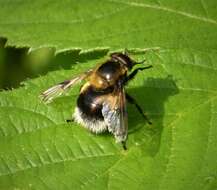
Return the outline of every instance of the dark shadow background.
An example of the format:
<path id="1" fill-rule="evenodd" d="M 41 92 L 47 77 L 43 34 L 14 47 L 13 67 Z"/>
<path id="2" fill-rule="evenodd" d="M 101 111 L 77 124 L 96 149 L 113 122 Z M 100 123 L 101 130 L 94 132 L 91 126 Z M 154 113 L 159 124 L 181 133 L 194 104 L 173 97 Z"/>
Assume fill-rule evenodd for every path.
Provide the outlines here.
<path id="1" fill-rule="evenodd" d="M 8 90 L 9 89 L 16 88 L 20 86 L 22 81 L 26 80 L 28 78 L 34 78 L 40 75 L 44 75 L 51 71 L 62 69 L 68 70 L 72 68 L 74 64 L 76 64 L 79 60 L 79 63 L 83 63 L 89 60 L 95 60 L 104 57 L 108 53 L 109 49 L 100 49 L 93 51 L 85 52 L 81 52 L 81 49 L 72 50 L 56 53 L 54 48 L 49 48 L 49 47 L 37 49 L 33 51 L 29 51 L 29 48 L 4 47 L 7 40 L 3 38 L 0 38 L 0 89 Z"/>

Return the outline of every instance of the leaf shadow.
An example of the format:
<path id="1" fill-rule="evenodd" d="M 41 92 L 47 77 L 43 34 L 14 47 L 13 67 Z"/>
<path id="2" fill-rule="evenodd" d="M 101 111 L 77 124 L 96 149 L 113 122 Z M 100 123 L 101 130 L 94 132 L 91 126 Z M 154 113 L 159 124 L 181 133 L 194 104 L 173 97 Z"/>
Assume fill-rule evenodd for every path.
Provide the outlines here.
<path id="1" fill-rule="evenodd" d="M 6 39 L 0 37 L 0 89 L 6 89 L 4 90 L 15 88 L 22 86 L 22 82 L 27 79 L 34 78 L 45 75 L 50 72 L 60 70 L 71 70 L 75 66 L 86 63 L 88 61 L 96 62 L 106 56 L 109 50 L 108 48 L 95 49 L 87 51 L 83 51 L 80 49 L 73 49 L 67 50 L 60 52 L 56 52 L 55 48 L 49 47 L 43 47 L 36 49 L 31 50 L 27 47 L 20 48 L 9 46 L 5 47 Z"/>
<path id="2" fill-rule="evenodd" d="M 74 65 L 80 63 L 80 64 L 85 63 L 88 61 L 97 60 L 103 57 L 105 57 L 109 50 L 107 49 L 95 49 L 91 51 L 85 52 L 81 52 L 81 49 L 73 49 L 75 50 L 70 50 L 62 52 L 59 53 L 55 55 L 51 61 L 48 68 L 46 68 L 46 72 L 58 70 L 60 69 L 71 70 Z"/>
<path id="3" fill-rule="evenodd" d="M 133 88 L 127 89 L 127 93 L 134 97 L 139 105 L 141 106 L 145 113 L 147 113 L 148 118 L 152 121 L 153 125 L 148 125 L 146 121 L 142 117 L 133 105 L 128 105 L 129 125 L 129 136 L 132 138 L 129 138 L 129 144 L 135 144 L 132 146 L 141 145 L 141 147 L 148 155 L 153 156 L 159 151 L 161 140 L 161 135 L 164 128 L 163 122 L 165 114 L 165 104 L 171 96 L 173 96 L 179 93 L 179 90 L 171 74 L 164 78 L 151 78 L 153 77 L 148 78 L 144 81 L 143 85 L 137 88 Z"/>

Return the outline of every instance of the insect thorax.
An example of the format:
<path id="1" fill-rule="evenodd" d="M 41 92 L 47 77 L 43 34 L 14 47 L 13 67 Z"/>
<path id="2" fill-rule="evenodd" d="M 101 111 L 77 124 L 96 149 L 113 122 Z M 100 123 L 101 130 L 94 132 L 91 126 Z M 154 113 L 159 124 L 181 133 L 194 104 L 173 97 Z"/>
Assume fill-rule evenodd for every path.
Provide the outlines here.
<path id="1" fill-rule="evenodd" d="M 96 70 L 96 75 L 94 83 L 93 81 L 93 85 L 94 85 L 100 81 L 101 82 L 101 86 L 100 86 L 103 90 L 103 88 L 107 88 L 109 86 L 115 85 L 119 79 L 126 75 L 127 71 L 127 68 L 123 65 L 122 65 L 118 62 L 110 61 L 108 61 L 104 63 Z"/>

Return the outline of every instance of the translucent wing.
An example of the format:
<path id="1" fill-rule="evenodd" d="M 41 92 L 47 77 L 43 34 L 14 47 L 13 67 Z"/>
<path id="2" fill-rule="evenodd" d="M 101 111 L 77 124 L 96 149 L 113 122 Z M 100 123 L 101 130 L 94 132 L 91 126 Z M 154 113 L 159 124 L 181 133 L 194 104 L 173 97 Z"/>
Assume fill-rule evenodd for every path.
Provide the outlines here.
<path id="1" fill-rule="evenodd" d="M 106 101 L 103 103 L 102 114 L 110 132 L 114 134 L 115 137 L 117 142 L 122 142 L 123 144 L 124 149 L 126 149 L 125 143 L 127 139 L 127 137 L 128 123 L 127 118 L 126 101 L 124 89 L 123 87 L 119 87 L 115 93 L 114 97 L 112 101 Z"/>
<path id="2" fill-rule="evenodd" d="M 41 94 L 40 96 L 43 101 L 48 102 L 53 101 L 51 100 L 63 94 L 65 91 L 66 90 L 73 86 L 82 80 L 86 78 L 91 74 L 93 70 L 90 70 L 86 72 L 81 74 L 80 75 L 73 78 L 69 80 L 67 80 L 56 85 L 50 88 L 42 93 Z"/>

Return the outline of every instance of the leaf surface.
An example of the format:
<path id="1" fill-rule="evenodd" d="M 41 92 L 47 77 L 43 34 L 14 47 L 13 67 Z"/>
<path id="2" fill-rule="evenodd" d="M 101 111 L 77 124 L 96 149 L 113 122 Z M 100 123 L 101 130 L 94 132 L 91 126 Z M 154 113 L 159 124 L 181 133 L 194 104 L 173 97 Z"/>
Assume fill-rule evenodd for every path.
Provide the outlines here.
<path id="1" fill-rule="evenodd" d="M 23 87 L 10 91 L 1 91 L 0 99 L 0 189 L 127 189 L 180 190 L 184 189 L 215 190 L 217 186 L 217 96 L 217 49 L 217 15 L 216 4 L 215 0 L 199 1 L 154 1 L 150 0 L 126 1 L 109 0 L 105 1 L 58 1 L 1 1 L 0 12 L 0 35 L 8 38 L 7 45 L 26 46 L 33 48 L 44 46 L 56 47 L 57 51 L 74 48 L 91 49 L 93 54 L 86 52 L 80 52 L 75 58 L 77 63 L 73 64 L 71 70 L 59 70 L 51 72 L 45 76 L 27 81 Z M 91 55 L 95 55 L 97 49 L 106 47 L 114 50 L 128 48 L 138 48 L 137 54 L 142 48 L 160 47 L 160 51 L 150 51 L 132 56 L 139 60 L 146 58 L 146 64 L 153 64 L 153 68 L 139 73 L 126 89 L 128 93 L 135 97 L 153 122 L 152 127 L 148 126 L 132 105 L 128 105 L 129 125 L 128 151 L 123 151 L 120 145 L 115 143 L 114 139 L 110 134 L 94 135 L 75 123 L 67 124 L 65 120 L 70 118 L 76 104 L 76 100 L 79 90 L 79 86 L 75 87 L 64 96 L 59 97 L 49 104 L 44 104 L 38 99 L 38 95 L 49 87 L 94 66 L 103 59 L 92 60 Z M 65 67 L 70 63 L 65 61 Z"/>
<path id="2" fill-rule="evenodd" d="M 173 1 L 167 0 L 162 1 L 148 0 L 139 0 L 135 1 L 129 0 L 125 1 L 119 0 L 91 0 L 93 1 L 82 0 L 78 2 L 75 0 L 70 1 L 68 0 L 61 2 L 54 0 L 43 1 L 17 0 L 10 1 L 0 0 L 0 35 L 8 39 L 7 45 L 36 48 L 44 46 L 54 47 L 60 51 L 73 48 L 92 49 L 99 47 L 104 47 L 116 49 L 131 48 L 141 48 L 158 46 L 168 48 L 183 48 L 208 49 L 212 48 L 216 49 L 216 41 L 217 35 L 216 31 L 217 27 L 216 4 L 215 0 L 202 0 L 181 1 L 177 0 Z"/>

